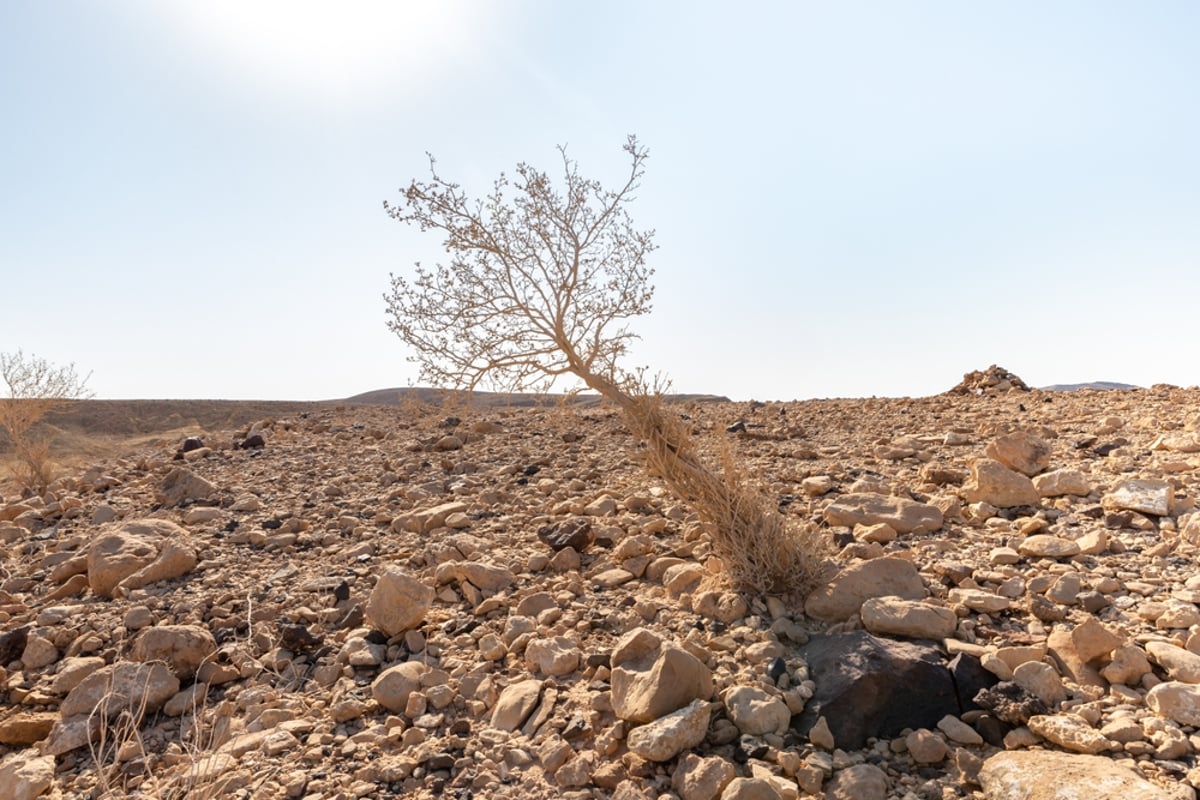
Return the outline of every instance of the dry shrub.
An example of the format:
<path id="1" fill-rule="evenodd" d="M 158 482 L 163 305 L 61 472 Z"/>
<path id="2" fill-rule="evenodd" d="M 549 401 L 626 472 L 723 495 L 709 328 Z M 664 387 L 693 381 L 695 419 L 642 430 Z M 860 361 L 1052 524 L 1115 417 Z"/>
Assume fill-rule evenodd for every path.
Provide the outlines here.
<path id="1" fill-rule="evenodd" d="M 13 474 L 25 489 L 43 490 L 53 478 L 49 452 L 49 441 L 44 432 L 40 433 L 33 428 L 48 414 L 60 412 L 76 400 L 90 395 L 86 388 L 87 377 L 80 378 L 72 365 L 57 368 L 44 359 L 18 351 L 14 353 L 0 353 L 0 379 L 7 390 L 7 396 L 0 396 L 0 429 L 6 433 L 18 464 Z"/>
<path id="2" fill-rule="evenodd" d="M 687 425 L 677 416 L 664 412 L 659 396 L 639 395 L 624 409 L 635 434 L 647 444 L 647 468 L 662 479 L 675 494 L 691 502 L 703 521 L 710 525 L 715 554 L 722 560 L 733 587 L 741 591 L 779 595 L 806 594 L 829 577 L 828 547 L 825 539 L 815 528 L 784 516 L 762 489 L 739 470 L 727 446 L 723 451 L 723 468 L 718 472 L 706 464 L 697 450 Z"/>

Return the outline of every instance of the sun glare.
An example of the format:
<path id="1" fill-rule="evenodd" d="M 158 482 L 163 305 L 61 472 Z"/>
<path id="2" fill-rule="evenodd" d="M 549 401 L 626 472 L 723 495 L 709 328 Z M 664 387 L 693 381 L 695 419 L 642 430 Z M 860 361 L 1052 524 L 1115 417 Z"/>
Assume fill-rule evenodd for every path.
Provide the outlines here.
<path id="1" fill-rule="evenodd" d="M 349 104 L 368 96 L 382 86 L 420 87 L 420 76 L 433 76 L 470 52 L 488 16 L 487 5 L 458 2 L 366 2 L 327 3 L 308 0 L 253 0 L 253 2 L 186 2 L 159 5 L 205 49 L 219 59 L 222 67 L 263 88 L 323 95 L 325 100 Z"/>

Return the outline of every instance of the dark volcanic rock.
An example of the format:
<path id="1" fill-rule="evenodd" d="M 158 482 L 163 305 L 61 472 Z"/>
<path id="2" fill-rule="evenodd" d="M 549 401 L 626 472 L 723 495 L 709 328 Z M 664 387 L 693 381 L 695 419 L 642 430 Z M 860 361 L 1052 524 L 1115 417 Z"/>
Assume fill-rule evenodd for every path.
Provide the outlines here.
<path id="1" fill-rule="evenodd" d="M 1046 704 L 1017 684 L 1009 681 L 997 683 L 994 687 L 979 692 L 975 699 L 978 705 L 990 711 L 996 718 L 1013 725 L 1024 725 L 1032 716 L 1043 715 L 1050 712 Z"/>
<path id="2" fill-rule="evenodd" d="M 594 541 L 591 521 L 583 517 L 577 517 L 552 525 L 546 526 L 538 531 L 538 537 L 546 544 L 556 551 L 570 547 L 582 554 Z"/>
<path id="3" fill-rule="evenodd" d="M 862 748 L 869 737 L 891 737 L 906 728 L 933 728 L 942 717 L 961 712 L 953 678 L 937 647 L 917 642 L 899 641 L 876 637 L 865 631 L 854 631 L 815 638 L 801 650 L 817 690 L 801 715 L 793 719 L 792 728 L 805 735 L 823 715 L 838 747 L 847 750 Z"/>

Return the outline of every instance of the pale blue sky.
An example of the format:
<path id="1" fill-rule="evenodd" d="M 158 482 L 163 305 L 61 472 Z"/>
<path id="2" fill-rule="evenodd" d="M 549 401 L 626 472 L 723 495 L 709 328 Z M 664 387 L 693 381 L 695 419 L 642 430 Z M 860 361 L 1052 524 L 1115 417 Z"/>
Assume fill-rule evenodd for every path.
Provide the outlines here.
<path id="1" fill-rule="evenodd" d="M 0 351 L 23 349 L 89 371 L 98 397 L 329 399 L 415 380 L 403 346 L 384 326 L 388 273 L 439 259 L 438 242 L 388 219 L 380 204 L 426 170 L 425 150 L 436 154 L 442 174 L 477 192 L 520 160 L 553 168 L 562 142 L 587 175 L 616 178 L 624 171 L 623 137 L 635 132 L 651 152 L 634 219 L 657 230 L 655 311 L 634 325 L 643 337 L 631 360 L 671 375 L 677 390 L 762 399 L 936 394 L 953 386 L 964 372 L 998 362 L 1034 385 L 1082 381 L 1200 384 L 1200 7 L 1192 2 L 570 2 L 306 3 L 0 0 Z"/>

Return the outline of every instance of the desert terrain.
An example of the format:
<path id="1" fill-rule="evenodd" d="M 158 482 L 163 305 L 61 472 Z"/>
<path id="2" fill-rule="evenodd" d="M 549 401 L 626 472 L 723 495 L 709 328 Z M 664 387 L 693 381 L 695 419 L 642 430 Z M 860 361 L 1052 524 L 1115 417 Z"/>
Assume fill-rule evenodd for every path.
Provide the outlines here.
<path id="1" fill-rule="evenodd" d="M 685 398 L 671 405 L 717 458 L 725 447 L 789 517 L 827 534 L 830 580 L 806 598 L 745 595 L 724 584 L 704 523 L 642 468 L 638 446 L 615 411 L 601 404 L 447 405 L 414 395 L 399 403 L 261 404 L 139 400 L 84 405 L 56 421 L 63 476 L 41 496 L 0 488 L 0 798 L 506 798 L 939 800 L 1086 797 L 1096 800 L 1187 800 L 1200 785 L 1200 509 L 1200 388 L 1032 391 L 1015 376 L 993 367 L 934 397 L 737 403 Z"/>

